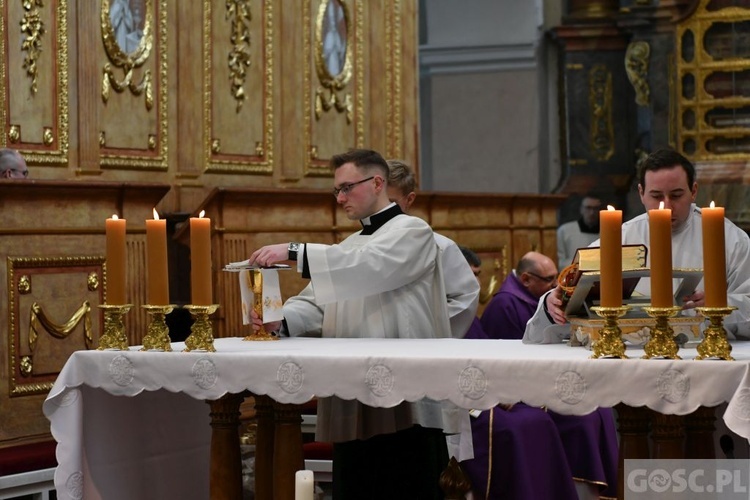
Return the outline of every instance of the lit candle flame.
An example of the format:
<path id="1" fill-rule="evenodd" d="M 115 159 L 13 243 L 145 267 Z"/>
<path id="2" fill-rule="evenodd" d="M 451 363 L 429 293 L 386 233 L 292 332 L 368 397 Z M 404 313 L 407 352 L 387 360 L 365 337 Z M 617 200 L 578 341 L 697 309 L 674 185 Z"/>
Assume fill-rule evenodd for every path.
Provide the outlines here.
<path id="1" fill-rule="evenodd" d="M 715 204 L 714 201 L 711 201 L 710 204 L 710 208 L 713 208 L 711 209 L 715 208 Z"/>
<path id="2" fill-rule="evenodd" d="M 609 211 L 613 211 L 616 209 L 611 205 L 607 205 L 607 210 Z"/>
<path id="3" fill-rule="evenodd" d="M 199 214 L 199 218 L 203 218 L 205 214 L 205 210 L 201 210 L 201 212 Z"/>
<path id="4" fill-rule="evenodd" d="M 155 220 L 159 220 L 159 216 L 158 213 L 154 207 L 153 210 L 153 219 Z"/>
<path id="5" fill-rule="evenodd" d="M 118 220 L 118 216 L 115 214 L 113 214 L 112 217 L 113 220 Z"/>
<path id="6" fill-rule="evenodd" d="M 660 201 L 659 208 L 659 209 L 663 209 L 665 208 L 664 201 Z"/>

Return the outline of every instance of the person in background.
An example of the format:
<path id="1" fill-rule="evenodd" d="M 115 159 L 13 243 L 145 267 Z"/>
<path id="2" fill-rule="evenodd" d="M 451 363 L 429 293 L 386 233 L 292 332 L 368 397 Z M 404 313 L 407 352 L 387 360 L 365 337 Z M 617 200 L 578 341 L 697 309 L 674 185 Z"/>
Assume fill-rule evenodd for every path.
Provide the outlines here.
<path id="1" fill-rule="evenodd" d="M 372 150 L 353 150 L 331 158 L 330 165 L 334 172 L 334 196 L 350 220 L 359 220 L 363 228 L 338 244 L 286 243 L 265 246 L 253 252 L 249 260 L 250 265 L 268 266 L 286 260 L 297 261 L 297 270 L 312 282 L 300 294 L 287 300 L 282 309 L 284 321 L 267 323 L 266 330 L 289 336 L 384 338 L 447 338 L 452 336 L 447 310 L 439 253 L 431 227 L 421 219 L 405 215 L 397 204 L 389 201 L 387 191 L 388 165 L 381 155 Z M 332 396 L 318 399 L 316 440 L 334 442 L 333 478 L 333 497 L 341 499 L 443 499 L 438 478 L 449 462 L 444 432 L 459 433 L 465 414 L 447 411 L 441 402 L 425 399 L 412 403 L 404 402 L 392 408 L 377 408 Z M 253 311 L 253 329 L 260 329 L 261 321 Z"/>
<path id="2" fill-rule="evenodd" d="M 599 196 L 595 194 L 590 193 L 585 195 L 581 202 L 580 209 L 580 219 L 562 224 L 557 231 L 557 258 L 558 266 L 562 268 L 570 264 L 574 257 L 577 249 L 587 247 L 594 241 L 599 239 L 599 212 L 602 206 L 602 202 Z"/>
<path id="3" fill-rule="evenodd" d="M 472 270 L 458 245 L 452 240 L 440 234 L 435 232 L 434 237 L 437 244 L 440 249 L 446 296 L 448 305 L 448 313 L 454 338 L 462 338 L 469 328 L 476 317 L 480 290 L 478 282 L 473 276 Z M 402 211 L 407 214 L 416 198 L 416 182 L 415 177 L 410 167 L 401 160 L 387 160 L 390 171 L 387 190 L 390 201 L 398 204 Z"/>
<path id="4" fill-rule="evenodd" d="M 481 317 L 481 323 L 484 331 L 490 338 L 499 339 L 522 339 L 526 324 L 536 310 L 541 296 L 556 286 L 557 269 L 552 259 L 540 253 L 532 251 L 526 253 L 519 261 L 514 269 L 507 277 L 496 294 L 487 305 Z"/>
<path id="5" fill-rule="evenodd" d="M 27 165 L 22 155 L 13 149 L 5 148 L 0 148 L 0 177 L 5 178 L 12 178 L 19 179 L 28 177 L 29 173 Z"/>

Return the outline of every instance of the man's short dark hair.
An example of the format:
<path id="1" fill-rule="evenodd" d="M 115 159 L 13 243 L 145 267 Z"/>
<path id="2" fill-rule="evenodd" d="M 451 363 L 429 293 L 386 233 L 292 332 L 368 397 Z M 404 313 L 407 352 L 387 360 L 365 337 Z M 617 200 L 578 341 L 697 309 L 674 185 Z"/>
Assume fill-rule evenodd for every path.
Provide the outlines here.
<path id="1" fill-rule="evenodd" d="M 481 267 L 481 263 L 482 263 L 481 259 L 475 252 L 468 248 L 460 245 L 458 245 L 459 248 L 469 265 L 475 267 Z"/>
<path id="2" fill-rule="evenodd" d="M 361 149 L 352 149 L 345 153 L 335 155 L 331 157 L 329 164 L 331 168 L 336 169 L 347 163 L 354 163 L 355 166 L 365 170 L 378 170 L 383 179 L 387 181 L 389 174 L 389 167 L 385 159 L 377 152 L 373 150 Z"/>
<path id="3" fill-rule="evenodd" d="M 655 171 L 681 166 L 686 173 L 687 177 L 688 185 L 691 189 L 695 181 L 695 169 L 692 163 L 682 155 L 676 151 L 670 148 L 664 148 L 653 152 L 646 157 L 639 165 L 637 174 L 639 183 L 645 190 L 645 176 L 647 171 Z"/>

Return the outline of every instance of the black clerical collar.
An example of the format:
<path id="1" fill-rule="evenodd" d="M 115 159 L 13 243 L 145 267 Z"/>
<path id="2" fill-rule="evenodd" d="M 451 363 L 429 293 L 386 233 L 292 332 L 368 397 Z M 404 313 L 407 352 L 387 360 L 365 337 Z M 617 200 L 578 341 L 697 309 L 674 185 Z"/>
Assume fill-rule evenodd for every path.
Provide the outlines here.
<path id="1" fill-rule="evenodd" d="M 360 234 L 363 235 L 371 235 L 391 219 L 398 215 L 403 214 L 403 212 L 397 203 L 392 203 L 388 207 L 366 218 L 360 219 L 360 223 L 362 224 L 363 228 Z"/>
<path id="2" fill-rule="evenodd" d="M 578 219 L 578 224 L 581 232 L 584 233 L 597 234 L 601 231 L 599 231 L 599 226 L 597 225 L 593 227 L 589 227 L 584 223 L 583 218 L 579 218 L 581 219 Z"/>

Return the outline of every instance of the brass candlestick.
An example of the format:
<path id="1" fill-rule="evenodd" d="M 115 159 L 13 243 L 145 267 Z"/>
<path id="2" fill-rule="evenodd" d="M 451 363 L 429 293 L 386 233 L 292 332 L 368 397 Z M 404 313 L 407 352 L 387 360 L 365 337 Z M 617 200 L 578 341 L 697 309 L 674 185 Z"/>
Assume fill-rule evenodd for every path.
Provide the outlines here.
<path id="1" fill-rule="evenodd" d="M 184 307 L 188 310 L 195 320 L 191 328 L 191 333 L 185 341 L 185 348 L 182 352 L 187 352 L 197 350 L 211 352 L 215 352 L 216 350 L 213 344 L 214 337 L 212 331 L 212 325 L 209 316 L 215 312 L 219 306 L 217 303 L 210 305 L 185 305 Z"/>
<path id="2" fill-rule="evenodd" d="M 263 316 L 263 276 L 260 269 L 254 269 L 249 272 L 250 283 L 253 293 L 253 309 L 262 322 Z M 279 337 L 271 334 L 266 331 L 264 325 L 261 324 L 260 329 L 245 337 L 243 340 L 250 341 L 258 341 L 279 340 Z"/>
<path id="3" fill-rule="evenodd" d="M 150 320 L 147 331 L 147 335 L 143 339 L 143 346 L 141 351 L 155 350 L 168 352 L 172 350 L 168 327 L 165 321 L 165 316 L 174 310 L 174 305 L 144 305 L 142 306 L 150 316 Z"/>
<path id="4" fill-rule="evenodd" d="M 625 345 L 621 336 L 621 330 L 618 325 L 617 319 L 625 315 L 632 307 L 624 305 L 617 307 L 608 307 L 596 306 L 591 308 L 596 314 L 604 319 L 604 325 L 599 331 L 599 338 L 593 341 L 591 358 L 607 357 L 628 358 L 625 354 Z"/>
<path id="5" fill-rule="evenodd" d="M 710 325 L 706 327 L 703 339 L 697 347 L 698 355 L 695 359 L 700 360 L 708 358 L 717 358 L 725 360 L 735 360 L 731 355 L 732 347 L 727 340 L 726 331 L 723 326 L 723 317 L 728 315 L 737 308 L 730 305 L 726 307 L 696 307 L 697 312 L 709 319 Z"/>
<path id="6" fill-rule="evenodd" d="M 116 350 L 128 350 L 129 343 L 125 331 L 123 317 L 131 308 L 132 304 L 113 305 L 107 304 L 97 306 L 104 311 L 104 334 L 100 337 L 98 350 L 103 350 L 107 349 Z"/>
<path id="7" fill-rule="evenodd" d="M 642 359 L 649 359 L 655 357 L 661 357 L 669 359 L 682 359 L 678 354 L 679 347 L 674 338 L 674 332 L 669 323 L 669 318 L 675 316 L 682 308 L 674 305 L 667 307 L 643 307 L 644 311 L 651 317 L 655 319 L 655 325 L 650 332 L 650 337 L 644 348 L 645 353 Z"/>

